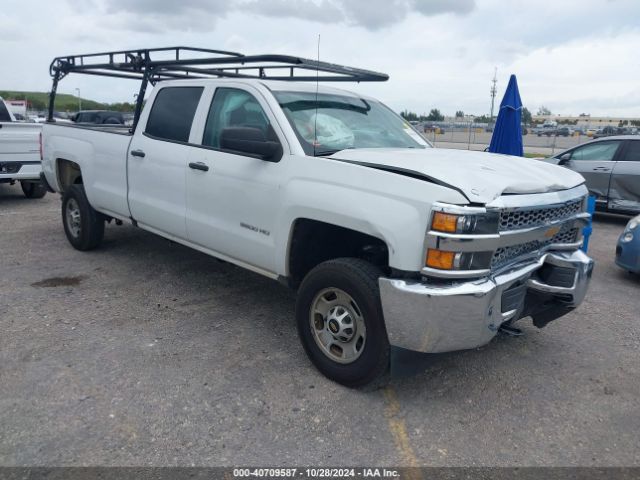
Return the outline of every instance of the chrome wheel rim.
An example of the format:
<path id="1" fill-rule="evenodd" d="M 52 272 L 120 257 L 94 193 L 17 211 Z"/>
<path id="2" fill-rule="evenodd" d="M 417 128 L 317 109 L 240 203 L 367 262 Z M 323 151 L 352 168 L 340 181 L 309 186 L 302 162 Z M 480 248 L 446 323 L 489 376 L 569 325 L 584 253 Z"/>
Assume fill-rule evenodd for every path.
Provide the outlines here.
<path id="1" fill-rule="evenodd" d="M 74 238 L 80 237 L 81 227 L 81 217 L 80 210 L 78 204 L 76 200 L 71 198 L 67 201 L 66 210 L 66 216 L 67 226 L 69 231 Z"/>
<path id="2" fill-rule="evenodd" d="M 345 292 L 337 288 L 331 287 L 320 291 L 315 297 L 311 305 L 310 314 L 310 326 L 312 334 L 316 343 L 325 356 L 338 363 L 348 364 L 357 360 L 364 350 L 366 339 L 366 326 L 360 309 L 352 297 Z"/>

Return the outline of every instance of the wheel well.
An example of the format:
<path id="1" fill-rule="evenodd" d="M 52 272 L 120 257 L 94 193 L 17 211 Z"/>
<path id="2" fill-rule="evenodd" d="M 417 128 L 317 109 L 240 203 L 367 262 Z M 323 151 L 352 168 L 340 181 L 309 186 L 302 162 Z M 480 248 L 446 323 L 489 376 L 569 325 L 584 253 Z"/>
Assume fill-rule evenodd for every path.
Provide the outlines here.
<path id="1" fill-rule="evenodd" d="M 308 272 L 318 264 L 331 259 L 343 257 L 352 257 L 364 259 L 386 270 L 389 264 L 388 248 L 384 241 L 376 237 L 350 229 L 310 219 L 297 219 L 294 225 L 289 252 L 289 282 L 291 286 L 297 287 Z"/>
<path id="2" fill-rule="evenodd" d="M 83 184 L 80 166 L 76 163 L 65 159 L 57 159 L 57 166 L 58 182 L 61 190 L 65 191 L 68 186 L 75 184 Z"/>

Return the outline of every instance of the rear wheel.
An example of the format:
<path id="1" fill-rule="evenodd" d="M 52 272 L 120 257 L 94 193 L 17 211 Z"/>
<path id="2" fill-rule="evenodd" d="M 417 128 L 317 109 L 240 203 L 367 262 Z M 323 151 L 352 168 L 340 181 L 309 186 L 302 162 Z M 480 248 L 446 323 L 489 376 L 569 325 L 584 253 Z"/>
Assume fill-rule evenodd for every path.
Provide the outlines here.
<path id="1" fill-rule="evenodd" d="M 381 307 L 378 283 L 381 272 L 377 267 L 363 260 L 352 258 L 341 258 L 322 263 L 309 272 L 300 286 L 296 307 L 296 315 L 298 330 L 303 346 L 314 365 L 327 377 L 349 387 L 363 386 L 383 379 L 389 368 L 389 345 Z"/>
<path id="2" fill-rule="evenodd" d="M 80 184 L 70 185 L 64 193 L 62 204 L 62 219 L 66 236 L 73 247 L 79 250 L 90 250 L 99 246 L 104 236 L 104 217 L 92 208 L 86 196 L 83 186 Z"/>
<path id="3" fill-rule="evenodd" d="M 46 188 L 43 184 L 39 182 L 35 182 L 21 181 L 21 187 L 24 194 L 27 198 L 41 198 L 45 196 L 46 192 Z"/>

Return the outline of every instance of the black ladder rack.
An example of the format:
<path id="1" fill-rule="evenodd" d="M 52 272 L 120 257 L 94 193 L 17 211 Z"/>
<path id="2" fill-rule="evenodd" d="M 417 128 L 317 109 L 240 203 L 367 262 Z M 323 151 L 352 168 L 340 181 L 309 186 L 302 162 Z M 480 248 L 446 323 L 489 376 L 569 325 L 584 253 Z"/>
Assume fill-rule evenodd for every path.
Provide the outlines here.
<path id="1" fill-rule="evenodd" d="M 245 55 L 235 52 L 179 46 L 163 48 L 128 50 L 56 57 L 52 62 L 49 69 L 53 82 L 49 103 L 49 112 L 48 121 L 53 121 L 53 111 L 58 82 L 67 75 L 72 73 L 141 80 L 140 90 L 138 94 L 133 129 L 137 124 L 148 82 L 154 85 L 159 81 L 176 79 L 233 78 L 251 78 L 267 80 L 295 81 L 366 82 L 388 80 L 388 75 L 377 72 L 292 56 L 272 54 L 260 55 Z"/>

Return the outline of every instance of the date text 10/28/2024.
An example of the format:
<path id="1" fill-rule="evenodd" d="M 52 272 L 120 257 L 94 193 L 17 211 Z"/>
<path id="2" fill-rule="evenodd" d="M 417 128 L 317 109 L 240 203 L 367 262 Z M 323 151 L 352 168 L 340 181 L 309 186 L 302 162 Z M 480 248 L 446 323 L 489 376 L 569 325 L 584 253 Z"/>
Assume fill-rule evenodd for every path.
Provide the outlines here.
<path id="1" fill-rule="evenodd" d="M 234 468 L 232 477 L 237 478 L 247 477 L 270 478 L 278 477 L 287 478 L 370 478 L 398 478 L 401 476 L 399 470 L 384 468 Z"/>

